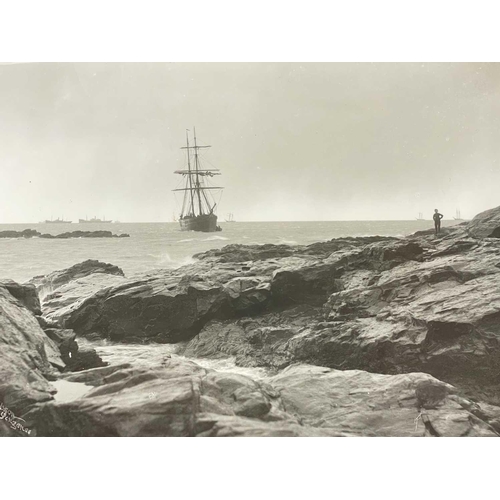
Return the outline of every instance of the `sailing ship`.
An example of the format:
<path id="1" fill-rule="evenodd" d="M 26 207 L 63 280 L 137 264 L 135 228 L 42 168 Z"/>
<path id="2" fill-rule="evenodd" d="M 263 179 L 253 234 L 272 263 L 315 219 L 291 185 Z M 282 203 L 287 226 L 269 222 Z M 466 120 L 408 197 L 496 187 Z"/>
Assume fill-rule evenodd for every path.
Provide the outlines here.
<path id="1" fill-rule="evenodd" d="M 88 218 L 84 219 L 79 219 L 79 223 L 110 223 L 113 221 L 111 220 L 106 220 L 104 216 L 103 219 L 96 218 L 95 215 L 93 218 L 89 219 Z"/>
<path id="2" fill-rule="evenodd" d="M 465 219 L 461 218 L 461 214 L 459 209 L 457 209 L 456 212 L 456 217 L 455 215 L 454 220 L 458 221 L 462 221 Z"/>
<path id="3" fill-rule="evenodd" d="M 72 223 L 72 221 L 65 221 L 63 216 L 63 218 L 62 219 L 58 218 L 54 220 L 53 219 L 49 220 L 46 220 L 43 222 L 48 223 Z"/>
<path id="4" fill-rule="evenodd" d="M 220 175 L 220 170 L 213 168 L 202 168 L 199 155 L 199 150 L 203 148 L 208 148 L 212 146 L 199 146 L 197 142 L 195 129 L 193 129 L 194 146 L 190 146 L 188 130 L 186 132 L 186 147 L 180 148 L 186 150 L 187 156 L 187 169 L 177 170 L 173 173 L 183 176 L 185 183 L 183 188 L 174 189 L 173 191 L 183 191 L 184 195 L 181 213 L 179 217 L 180 226 L 182 231 L 216 232 L 222 230 L 217 224 L 217 216 L 215 213 L 216 204 L 211 197 L 210 191 L 224 189 L 221 187 L 212 186 L 208 184 L 208 178 L 216 175 Z"/>
<path id="5" fill-rule="evenodd" d="M 425 219 L 423 217 L 423 213 L 419 212 L 419 215 L 417 219 L 416 217 L 416 220 L 421 221 L 425 221 Z"/>
<path id="6" fill-rule="evenodd" d="M 234 215 L 233 213 L 229 213 L 227 218 L 224 220 L 227 222 L 235 222 L 234 219 Z"/>

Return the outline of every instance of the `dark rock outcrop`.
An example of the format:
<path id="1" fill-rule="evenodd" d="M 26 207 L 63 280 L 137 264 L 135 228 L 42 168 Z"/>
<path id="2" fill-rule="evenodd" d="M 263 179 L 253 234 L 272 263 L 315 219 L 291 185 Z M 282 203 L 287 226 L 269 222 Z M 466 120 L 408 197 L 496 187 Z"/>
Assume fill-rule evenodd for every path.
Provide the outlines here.
<path id="1" fill-rule="evenodd" d="M 298 303 L 323 304 L 327 299 L 329 294 L 342 288 L 342 278 L 357 268 L 379 271 L 397 266 L 407 261 L 420 260 L 423 250 L 417 243 L 397 240 L 392 238 L 351 238 L 294 249 L 294 255 L 278 259 L 264 259 L 260 247 L 251 249 L 257 254 L 257 260 L 250 262 L 236 262 L 241 258 L 237 252 L 233 262 L 219 262 L 217 255 L 203 255 L 198 263 L 175 270 L 164 270 L 139 278 L 120 281 L 115 284 L 105 280 L 101 283 L 78 279 L 44 299 L 43 308 L 46 319 L 62 328 L 71 328 L 81 335 L 96 333 L 114 340 L 135 341 L 143 338 L 163 342 L 177 342 L 191 338 L 210 320 L 229 318 L 259 314 L 269 308 L 284 307 Z"/>
<path id="2" fill-rule="evenodd" d="M 273 400 L 268 389 L 256 388 L 249 404 L 232 396 L 231 411 L 222 411 L 223 393 L 214 389 L 210 410 L 200 405 L 210 375 L 190 374 L 178 392 L 162 393 L 160 407 L 172 413 L 170 396 L 175 393 L 185 404 L 178 419 L 137 423 L 138 432 L 118 429 L 112 418 L 96 432 L 123 435 L 144 432 L 148 435 L 233 435 L 271 432 L 265 408 L 278 408 L 283 420 L 273 421 L 273 431 L 279 435 L 281 423 L 294 435 L 318 435 L 319 430 L 336 435 L 412 435 L 406 424 L 419 416 L 425 435 L 494 435 L 498 429 L 500 345 L 500 240 L 495 237 L 495 221 L 500 219 L 500 208 L 444 232 L 437 239 L 430 230 L 404 238 L 347 238 L 305 246 L 231 246 L 198 255 L 197 263 L 175 270 L 164 270 L 132 279 L 95 273 L 66 281 L 43 300 L 42 309 L 47 322 L 82 334 L 124 341 L 184 342 L 179 350 L 189 357 L 233 357 L 238 365 L 267 367 L 277 371 L 297 362 L 317 367 L 287 368 L 268 383 L 280 395 Z M 44 404 L 58 423 L 84 412 L 98 428 L 104 403 L 93 390 L 79 402 Z M 136 381 L 117 390 L 113 400 L 129 402 L 136 411 Z M 165 377 L 164 366 L 149 382 L 155 387 Z M 309 394 L 316 399 L 303 407 L 298 403 Z M 54 432 L 68 433 L 72 424 L 64 424 Z M 358 390 L 369 403 L 351 397 Z M 292 385 L 300 396 L 286 395 Z M 367 409 L 380 408 L 379 419 Z M 187 416 L 186 407 L 196 408 Z M 471 401 L 487 401 L 478 406 Z"/>
<path id="3" fill-rule="evenodd" d="M 40 306 L 34 285 L 22 285 L 10 280 L 2 280 L 0 284 L 0 402 L 2 406 L 0 410 L 0 436 L 9 436 L 30 435 L 30 423 L 28 415 L 32 408 L 41 402 L 52 400 L 56 390 L 50 383 L 58 378 L 62 370 L 80 370 L 104 365 L 94 349 L 88 347 L 79 350 L 75 338 L 75 334 L 71 330 L 49 329 L 43 330 L 35 314 L 40 313 Z"/>
<path id="4" fill-rule="evenodd" d="M 42 314 L 39 297 L 35 286 L 31 284 L 19 284 L 12 280 L 0 279 L 0 287 L 5 289 L 23 305 L 30 311 L 37 316 Z"/>
<path id="5" fill-rule="evenodd" d="M 57 235 L 53 235 L 46 233 L 41 233 L 35 230 L 30 229 L 26 229 L 22 231 L 6 230 L 8 231 L 0 231 L 0 238 L 32 238 L 34 237 L 46 239 L 57 239 L 80 238 L 115 238 L 130 237 L 130 235 L 125 233 L 118 235 L 114 234 L 110 231 L 101 230 L 99 231 L 74 231 L 62 233 Z"/>
<path id="6" fill-rule="evenodd" d="M 123 233 L 118 235 L 114 234 L 110 231 L 103 230 L 93 231 L 74 231 L 62 233 L 58 234 L 59 235 L 41 234 L 39 238 L 56 239 L 82 238 L 119 238 L 130 237 L 130 234 Z"/>
<path id="7" fill-rule="evenodd" d="M 8 287 L 0 286 L 0 402 L 18 417 L 23 418 L 26 412 L 36 403 L 52 399 L 52 395 L 55 391 L 49 384 L 48 379 L 54 379 L 57 375 L 57 371 L 54 367 L 64 368 L 64 363 L 60 357 L 57 347 L 44 333 L 31 311 L 19 300 L 10 293 L 13 288 L 11 282 Z M 32 292 L 30 287 L 26 293 Z"/>
<path id="8" fill-rule="evenodd" d="M 212 320 L 182 350 L 187 356 L 234 357 L 237 364 L 245 366 L 266 366 L 277 370 L 293 362 L 304 362 L 340 369 L 359 369 L 388 374 L 423 371 L 462 388 L 471 397 L 500 404 L 500 385 L 497 368 L 500 364 L 500 243 L 493 238 L 483 239 L 468 237 L 468 224 L 462 224 L 440 239 L 430 232 L 413 236 L 388 246 L 369 245 L 361 249 L 350 250 L 343 256 L 337 252 L 323 260 L 323 272 L 317 263 L 290 271 L 277 270 L 271 287 L 274 300 L 276 294 L 291 296 L 290 308 L 284 312 L 269 311 L 259 317 L 220 321 Z M 491 222 L 500 219 L 500 208 L 484 217 L 478 215 L 471 224 L 477 236 L 482 220 L 489 227 L 483 233 L 491 237 Z M 286 278 L 285 284 L 279 283 L 279 277 Z M 317 311 L 322 303 L 323 313 Z"/>
<path id="9" fill-rule="evenodd" d="M 73 330 L 67 329 L 46 328 L 44 333 L 56 344 L 59 349 L 61 357 L 65 364 L 65 371 L 75 372 L 92 368 L 102 367 L 107 365 L 97 353 L 95 349 L 88 346 L 80 347 L 76 340 L 76 335 Z"/>
<path id="10" fill-rule="evenodd" d="M 0 231 L 0 238 L 25 238 L 40 237 L 41 235 L 42 234 L 37 231 L 32 229 L 26 229 L 22 231 L 8 230 L 4 231 Z"/>

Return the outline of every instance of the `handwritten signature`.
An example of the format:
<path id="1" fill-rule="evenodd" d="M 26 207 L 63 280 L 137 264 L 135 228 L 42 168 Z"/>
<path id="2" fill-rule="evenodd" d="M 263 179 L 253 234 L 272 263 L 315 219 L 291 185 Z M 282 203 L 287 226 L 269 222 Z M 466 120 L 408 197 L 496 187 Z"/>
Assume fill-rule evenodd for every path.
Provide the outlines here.
<path id="1" fill-rule="evenodd" d="M 9 423 L 12 429 L 17 430 L 24 432 L 29 435 L 31 434 L 31 429 L 25 428 L 18 420 L 26 421 L 20 417 L 16 417 L 13 412 L 6 407 L 3 403 L 0 403 L 0 420 L 4 420 Z"/>

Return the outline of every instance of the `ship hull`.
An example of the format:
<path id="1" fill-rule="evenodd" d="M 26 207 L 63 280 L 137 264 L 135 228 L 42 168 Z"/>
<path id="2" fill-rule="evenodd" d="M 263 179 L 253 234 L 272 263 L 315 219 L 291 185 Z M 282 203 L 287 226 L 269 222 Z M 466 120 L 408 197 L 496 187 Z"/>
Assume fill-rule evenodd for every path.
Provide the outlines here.
<path id="1" fill-rule="evenodd" d="M 208 215 L 203 215 L 192 217 L 187 216 L 183 217 L 179 220 L 180 226 L 182 231 L 214 232 L 221 231 L 220 227 L 217 224 L 217 216 L 214 214 L 206 214 Z"/>

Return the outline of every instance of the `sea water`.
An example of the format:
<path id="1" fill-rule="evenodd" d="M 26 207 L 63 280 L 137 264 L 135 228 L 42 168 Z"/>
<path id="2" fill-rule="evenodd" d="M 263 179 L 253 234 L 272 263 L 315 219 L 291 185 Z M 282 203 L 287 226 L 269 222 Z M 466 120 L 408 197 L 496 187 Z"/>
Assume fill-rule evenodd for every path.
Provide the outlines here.
<path id="1" fill-rule="evenodd" d="M 19 282 L 27 281 L 32 277 L 65 268 L 88 259 L 95 259 L 119 266 L 127 276 L 162 268 L 173 269 L 192 262 L 194 254 L 231 244 L 274 244 L 305 245 L 340 237 L 377 235 L 402 237 L 417 231 L 432 228 L 432 221 L 342 221 L 320 222 L 221 222 L 222 232 L 210 233 L 181 232 L 177 223 L 122 223 L 82 225 L 76 224 L 0 224 L 0 231 L 34 229 L 42 233 L 58 234 L 69 231 L 84 230 L 108 230 L 117 235 L 127 233 L 130 238 L 97 238 L 57 239 L 24 238 L 0 239 L 0 279 L 9 278 Z M 113 365 L 128 362 L 134 365 L 153 365 L 170 356 L 176 356 L 176 345 L 154 344 L 117 344 L 106 340 L 91 341 L 81 338 L 79 344 L 94 347 L 103 360 Z M 229 371 L 246 375 L 258 380 L 270 375 L 265 369 L 237 367 L 232 358 L 218 360 L 202 359 L 192 360 L 203 366 L 220 371 Z M 84 395 L 92 389 L 84 384 L 61 380 L 53 383 L 58 392 L 55 396 L 58 401 L 70 401 Z M 456 221 L 443 221 L 443 225 L 453 225 Z"/>
<path id="2" fill-rule="evenodd" d="M 177 223 L 158 223 L 64 224 L 0 224 L 0 231 L 34 229 L 42 233 L 58 234 L 69 231 L 84 230 L 108 230 L 118 235 L 128 233 L 131 238 L 101 238 L 51 239 L 29 238 L 0 239 L 0 279 L 9 278 L 19 282 L 27 281 L 34 276 L 46 274 L 59 269 L 63 269 L 88 259 L 95 259 L 119 266 L 128 277 L 146 271 L 163 268 L 176 268 L 191 262 L 194 254 L 231 244 L 308 244 L 340 237 L 377 235 L 386 236 L 404 236 L 419 230 L 432 228 L 432 221 L 342 221 L 320 222 L 221 222 L 222 232 L 212 233 L 182 232 Z M 455 221 L 443 221 L 443 225 L 453 225 Z"/>

